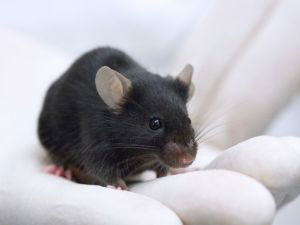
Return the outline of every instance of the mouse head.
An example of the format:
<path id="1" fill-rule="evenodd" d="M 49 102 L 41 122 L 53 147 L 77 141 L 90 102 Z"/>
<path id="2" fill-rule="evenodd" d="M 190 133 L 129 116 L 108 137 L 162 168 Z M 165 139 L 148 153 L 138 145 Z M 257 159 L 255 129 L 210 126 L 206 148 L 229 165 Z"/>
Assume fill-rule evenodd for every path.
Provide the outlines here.
<path id="1" fill-rule="evenodd" d="M 114 123 L 108 131 L 114 140 L 113 144 L 125 147 L 127 149 L 122 149 L 126 156 L 135 156 L 139 155 L 144 156 L 153 156 L 167 166 L 175 168 L 181 167 L 185 167 L 191 164 L 195 158 L 197 147 L 194 131 L 191 125 L 191 121 L 187 114 L 186 104 L 192 96 L 194 91 L 192 80 L 193 66 L 187 65 L 175 78 L 167 77 L 166 78 L 143 71 L 138 71 L 128 72 L 125 76 L 120 73 L 105 66 L 100 68 L 97 73 L 95 82 L 98 93 L 101 98 L 111 111 L 111 116 Z"/>

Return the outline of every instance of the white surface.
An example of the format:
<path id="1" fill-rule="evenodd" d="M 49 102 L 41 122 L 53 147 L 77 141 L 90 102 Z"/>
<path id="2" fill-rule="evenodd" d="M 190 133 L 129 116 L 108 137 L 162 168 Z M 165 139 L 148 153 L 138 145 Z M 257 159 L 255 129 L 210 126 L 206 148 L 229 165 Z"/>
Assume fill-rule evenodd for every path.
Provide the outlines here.
<path id="1" fill-rule="evenodd" d="M 270 190 L 275 200 L 278 209 L 288 202 L 294 199 L 299 195 L 300 191 L 299 187 L 300 185 L 300 138 L 292 137 L 287 137 L 277 138 L 269 136 L 259 136 L 240 143 L 228 149 L 222 154 L 221 154 L 208 165 L 207 169 L 226 169 L 242 173 L 257 180 Z"/>
<path id="2" fill-rule="evenodd" d="M 179 217 L 183 219 L 184 224 L 193 225 L 253 225 L 257 224 L 266 225 L 270 225 L 275 212 L 275 207 L 274 200 L 264 186 L 252 179 L 239 173 L 225 170 L 207 170 L 166 177 L 162 179 L 157 179 L 151 182 L 144 184 L 138 184 L 131 188 L 132 191 L 145 195 L 158 200 L 169 207 L 176 212 Z M 255 199 L 260 199 L 260 204 L 258 204 Z M 180 198 L 180 204 L 176 204 Z"/>
<path id="3" fill-rule="evenodd" d="M 300 137 L 300 96 L 296 96 L 291 102 L 288 107 L 281 112 L 274 121 L 265 133 L 268 134 L 278 136 L 283 136 L 287 135 L 290 136 L 292 135 Z M 299 208 L 300 210 L 300 198 L 298 197 L 295 201 L 282 208 L 276 216 L 275 220 L 273 225 L 299 225 L 300 217 Z"/>

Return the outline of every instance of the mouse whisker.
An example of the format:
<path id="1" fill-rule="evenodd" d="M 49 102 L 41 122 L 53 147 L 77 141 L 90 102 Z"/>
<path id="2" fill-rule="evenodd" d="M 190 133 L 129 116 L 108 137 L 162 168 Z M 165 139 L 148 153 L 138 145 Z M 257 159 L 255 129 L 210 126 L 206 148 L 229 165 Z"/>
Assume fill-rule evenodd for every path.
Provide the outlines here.
<path id="1" fill-rule="evenodd" d="M 145 145 L 138 144 L 134 144 L 120 143 L 116 143 L 114 144 L 109 145 L 111 146 L 115 146 L 116 147 L 120 146 L 131 147 L 144 147 L 153 148 L 157 148 L 155 146 Z"/>
<path id="2" fill-rule="evenodd" d="M 150 154 L 143 154 L 145 155 L 136 156 L 129 158 L 125 159 L 127 160 L 122 160 L 125 162 L 120 162 L 119 165 L 121 165 L 125 163 L 128 170 L 129 171 L 130 171 L 126 176 L 134 175 L 135 174 L 139 171 L 144 168 L 146 168 L 153 164 L 157 159 L 157 158 Z M 134 163 L 133 169 L 130 169 L 130 163 Z"/>
<path id="3" fill-rule="evenodd" d="M 210 129 L 202 135 L 196 139 L 198 146 L 200 146 L 202 144 L 209 142 L 216 136 L 222 133 L 224 131 L 217 130 L 215 129 L 220 127 L 223 125 L 218 125 L 220 126 L 216 126 Z M 216 132 L 211 134 L 212 130 L 213 131 L 218 131 Z M 206 135 L 210 134 L 209 136 Z"/>
<path id="4" fill-rule="evenodd" d="M 130 147 L 125 146 L 121 146 L 119 147 L 111 147 L 111 149 L 131 149 L 135 150 L 133 149 L 143 150 L 158 151 L 157 149 L 153 148 L 138 147 L 132 147 L 128 146 Z"/>
<path id="5" fill-rule="evenodd" d="M 139 147 L 144 148 L 142 147 L 152 149 L 157 149 L 157 147 L 156 146 L 148 145 L 139 144 L 131 143 L 113 143 L 109 145 L 112 147 L 124 147 L 128 148 L 132 147 L 137 148 Z"/>
<path id="6" fill-rule="evenodd" d="M 211 132 L 219 128 L 224 126 L 224 124 L 217 124 L 211 127 L 207 127 L 204 131 L 203 129 L 196 137 L 196 140 L 198 140 L 204 137 Z"/>

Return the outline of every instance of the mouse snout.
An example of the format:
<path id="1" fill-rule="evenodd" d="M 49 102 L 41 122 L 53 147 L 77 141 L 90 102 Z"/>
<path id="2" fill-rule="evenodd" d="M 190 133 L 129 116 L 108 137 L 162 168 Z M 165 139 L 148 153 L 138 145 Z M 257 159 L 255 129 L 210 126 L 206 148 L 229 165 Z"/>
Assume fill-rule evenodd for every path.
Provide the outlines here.
<path id="1" fill-rule="evenodd" d="M 188 166 L 194 161 L 195 157 L 195 152 L 192 147 L 188 145 L 186 146 L 173 142 L 169 142 L 166 146 L 163 152 L 162 159 L 163 162 L 169 166 L 175 168 L 187 167 Z"/>
<path id="2" fill-rule="evenodd" d="M 183 156 L 180 156 L 178 160 L 179 162 L 179 166 L 180 166 L 184 167 L 189 165 L 194 161 L 194 157 L 192 155 L 188 154 L 187 154 Z"/>

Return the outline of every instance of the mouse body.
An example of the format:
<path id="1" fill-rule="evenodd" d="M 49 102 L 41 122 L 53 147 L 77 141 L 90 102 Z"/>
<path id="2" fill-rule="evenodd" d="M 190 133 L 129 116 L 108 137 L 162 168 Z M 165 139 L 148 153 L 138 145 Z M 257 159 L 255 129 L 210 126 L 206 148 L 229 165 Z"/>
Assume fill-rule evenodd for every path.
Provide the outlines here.
<path id="1" fill-rule="evenodd" d="M 113 48 L 104 47 L 95 49 L 84 54 L 72 64 L 68 70 L 51 85 L 46 95 L 39 119 L 38 126 L 38 135 L 41 143 L 45 148 L 54 163 L 70 169 L 75 173 L 79 182 L 97 184 L 105 186 L 110 185 L 116 185 L 128 177 L 149 169 L 156 171 L 158 176 L 165 176 L 170 168 L 178 168 L 185 167 L 191 164 L 196 156 L 197 148 L 194 131 L 191 124 L 186 107 L 187 102 L 193 93 L 192 75 L 193 69 L 189 64 L 180 72 L 176 78 L 159 76 L 146 70 L 124 52 Z"/>

